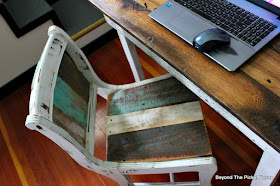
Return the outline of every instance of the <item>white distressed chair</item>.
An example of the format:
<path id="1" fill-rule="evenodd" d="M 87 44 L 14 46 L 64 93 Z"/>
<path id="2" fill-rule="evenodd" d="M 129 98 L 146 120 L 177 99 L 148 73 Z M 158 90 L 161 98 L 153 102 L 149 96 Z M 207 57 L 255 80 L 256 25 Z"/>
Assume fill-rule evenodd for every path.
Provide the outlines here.
<path id="1" fill-rule="evenodd" d="M 36 69 L 32 84 L 32 90 L 30 100 L 30 113 L 26 120 L 26 126 L 41 133 L 56 143 L 83 167 L 113 179 L 121 185 L 211 185 L 211 179 L 217 170 L 216 161 L 212 154 L 205 126 L 203 120 L 203 116 L 198 98 L 177 80 L 169 75 L 165 75 L 160 77 L 126 85 L 116 85 L 108 84 L 100 80 L 93 70 L 86 57 L 66 33 L 58 27 L 52 26 L 49 30 L 49 38 Z M 108 100 L 107 135 L 107 162 L 94 157 L 94 140 L 96 100 L 98 92 L 111 93 Z M 127 175 L 146 174 L 162 174 L 170 173 L 171 183 L 132 183 Z M 173 172 L 199 172 L 199 181 L 189 182 L 174 182 Z"/>

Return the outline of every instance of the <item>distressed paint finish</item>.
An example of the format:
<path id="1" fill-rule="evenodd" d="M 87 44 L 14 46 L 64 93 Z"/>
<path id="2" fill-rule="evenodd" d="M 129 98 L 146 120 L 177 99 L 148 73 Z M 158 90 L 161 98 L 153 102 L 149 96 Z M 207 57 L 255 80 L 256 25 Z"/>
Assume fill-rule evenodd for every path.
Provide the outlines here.
<path id="1" fill-rule="evenodd" d="M 111 161 L 129 162 L 144 161 L 164 161 L 168 160 L 211 155 L 211 150 L 206 129 L 203 120 L 201 108 L 197 96 L 184 86 L 180 82 L 174 78 L 163 80 L 129 89 L 119 91 L 109 96 L 108 107 L 108 130 L 109 134 L 107 144 L 107 159 Z M 178 121 L 180 117 L 173 117 L 168 114 L 175 115 L 171 112 L 177 109 L 174 108 L 180 108 L 183 104 L 189 109 L 182 109 L 175 114 L 184 118 L 184 112 L 190 112 L 194 110 L 193 116 L 200 115 L 200 117 L 194 118 L 184 123 Z M 119 130 L 110 132 L 111 126 L 114 122 L 113 120 L 120 120 Z M 195 108 L 189 108 L 189 105 Z"/>
<path id="2" fill-rule="evenodd" d="M 58 108 L 54 106 L 53 109 L 53 121 L 56 125 L 60 127 L 72 136 L 80 145 L 85 146 L 85 140 L 86 132 L 82 126 L 74 120 L 68 116 L 62 111 Z"/>
<path id="3" fill-rule="evenodd" d="M 179 104 L 174 105 L 155 108 L 129 113 L 119 115 L 107 116 L 107 135 L 113 135 L 121 133 L 131 132 L 135 131 L 144 130 L 152 128 L 162 127 L 172 125 L 200 120 L 203 120 L 203 114 L 201 108 L 200 101 L 193 101 L 195 102 L 190 102 Z"/>
<path id="4" fill-rule="evenodd" d="M 169 79 L 160 81 L 155 83 L 151 83 L 146 85 L 130 89 L 122 90 L 110 95 L 108 101 L 108 115 L 114 115 L 121 114 L 138 111 L 145 109 L 153 108 L 181 103 L 189 101 L 193 101 L 198 100 L 197 96 L 194 94 L 177 80 L 174 77 Z"/>
<path id="5" fill-rule="evenodd" d="M 198 121 L 175 125 L 150 129 L 148 130 L 132 132 L 108 136 L 108 145 L 107 160 L 112 161 L 117 161 L 122 162 L 126 161 L 130 162 L 149 161 L 158 161 L 179 159 L 202 156 L 207 156 L 212 154 L 207 134 L 203 120 Z"/>
<path id="6" fill-rule="evenodd" d="M 93 156 L 91 150 L 83 145 L 75 135 L 80 133 L 82 141 L 84 141 L 84 130 L 73 118 L 65 114 L 65 112 L 56 107 L 54 102 L 54 87 L 56 84 L 56 78 L 62 55 L 57 55 L 54 60 L 48 52 L 63 53 L 67 42 L 67 51 L 71 57 L 79 72 L 81 72 L 91 84 L 91 86 L 95 84 L 99 87 L 107 89 L 115 90 L 135 87 L 159 81 L 160 80 L 170 78 L 170 74 L 157 78 L 146 80 L 142 82 L 124 85 L 114 85 L 106 84 L 97 77 L 83 53 L 65 32 L 57 27 L 53 26 L 49 30 L 50 37 L 48 41 L 39 64 L 40 68 L 35 75 L 36 80 L 40 78 L 40 81 L 34 81 L 34 90 L 32 90 L 33 95 L 30 99 L 30 106 L 34 108 L 44 107 L 44 110 L 36 109 L 32 109 L 26 120 L 26 126 L 32 130 L 36 130 L 52 140 L 68 153 L 74 159 L 82 166 L 88 169 L 111 178 L 118 182 L 122 186 L 132 185 L 129 179 L 126 175 L 129 174 L 142 174 L 140 173 L 151 174 L 177 172 L 196 171 L 203 175 L 199 182 L 204 185 L 209 185 L 212 177 L 217 169 L 215 158 L 211 156 L 160 162 L 152 162 L 120 163 L 107 161 L 103 161 Z M 74 105 L 79 107 L 84 104 L 93 103 L 95 98 L 91 95 L 89 102 L 84 100 L 75 90 L 74 86 L 67 85 L 74 81 L 67 81 L 59 76 L 58 80 L 64 83 L 68 88 L 62 87 L 63 91 L 70 91 L 70 95 L 75 97 L 80 105 Z M 60 39 L 64 38 L 62 47 L 53 47 L 56 42 L 52 42 L 59 36 Z M 89 110 L 92 110 L 95 104 L 89 105 Z M 90 115 L 88 121 L 95 120 Z M 93 143 L 95 141 L 89 140 L 85 143 Z M 44 101 L 48 100 L 47 104 L 43 105 Z M 96 93 L 96 86 L 92 92 Z M 46 116 L 45 110 L 49 110 Z M 91 122 L 88 126 L 90 128 Z"/>
<path id="7" fill-rule="evenodd" d="M 58 76 L 54 93 L 54 106 L 61 110 L 63 113 L 81 125 L 84 129 L 85 131 L 87 124 L 87 113 L 88 107 L 87 102 L 83 102 L 85 101 L 75 92 L 59 77 Z"/>
<path id="8" fill-rule="evenodd" d="M 71 57 L 70 57 L 68 53 L 64 53 L 60 67 L 59 66 L 58 76 L 70 86 L 72 90 L 76 92 L 79 96 L 83 98 L 85 102 L 87 102 L 89 98 L 89 87 L 90 85 L 86 78 L 84 76 L 77 68 Z"/>

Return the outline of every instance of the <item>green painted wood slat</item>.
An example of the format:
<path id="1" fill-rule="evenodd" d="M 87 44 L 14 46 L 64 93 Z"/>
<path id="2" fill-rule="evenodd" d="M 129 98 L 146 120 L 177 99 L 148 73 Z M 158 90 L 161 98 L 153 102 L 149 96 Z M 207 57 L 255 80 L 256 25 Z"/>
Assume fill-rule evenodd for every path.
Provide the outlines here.
<path id="1" fill-rule="evenodd" d="M 119 91 L 113 94 L 109 95 L 108 100 L 108 115 L 116 115 L 121 114 L 138 111 L 146 109 L 159 107 L 164 106 L 177 104 L 186 102 L 199 100 L 195 94 L 194 94 L 177 80 L 174 78 L 169 78 L 171 79 L 164 80 L 157 82 L 148 84 L 134 88 Z"/>

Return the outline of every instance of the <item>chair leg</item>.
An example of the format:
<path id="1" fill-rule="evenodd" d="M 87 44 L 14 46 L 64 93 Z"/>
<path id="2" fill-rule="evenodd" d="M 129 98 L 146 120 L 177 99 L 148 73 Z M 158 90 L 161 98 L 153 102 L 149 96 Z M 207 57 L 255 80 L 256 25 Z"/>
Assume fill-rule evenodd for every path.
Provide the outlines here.
<path id="1" fill-rule="evenodd" d="M 217 170 L 217 166 L 215 165 L 211 165 L 207 166 L 205 169 L 205 167 L 201 170 L 199 172 L 199 177 L 200 185 L 203 186 L 211 186 L 211 181 L 213 177 Z"/>
<path id="2" fill-rule="evenodd" d="M 170 181 L 171 183 L 175 182 L 174 177 L 174 173 L 169 173 Z"/>

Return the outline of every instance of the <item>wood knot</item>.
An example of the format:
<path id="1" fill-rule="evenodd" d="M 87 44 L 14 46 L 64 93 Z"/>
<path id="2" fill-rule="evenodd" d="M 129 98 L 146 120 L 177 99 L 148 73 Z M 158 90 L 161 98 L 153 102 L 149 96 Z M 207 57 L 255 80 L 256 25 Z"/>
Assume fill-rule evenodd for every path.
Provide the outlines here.
<path id="1" fill-rule="evenodd" d="M 149 43 L 150 42 L 151 42 L 155 39 L 151 36 L 150 36 L 147 38 Z"/>

